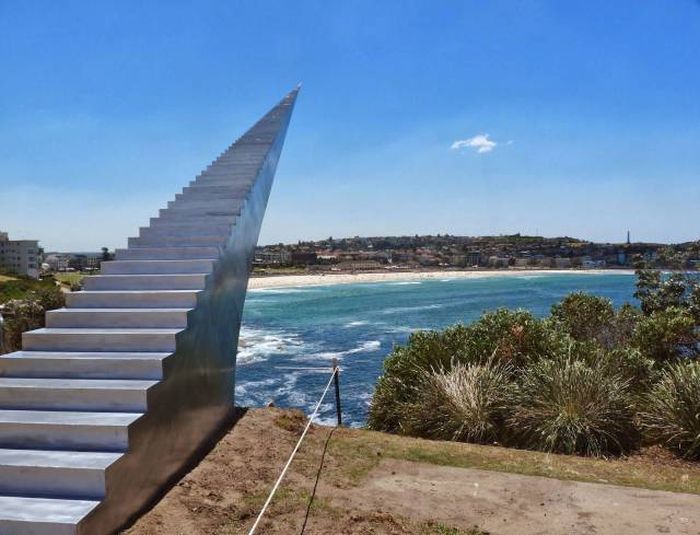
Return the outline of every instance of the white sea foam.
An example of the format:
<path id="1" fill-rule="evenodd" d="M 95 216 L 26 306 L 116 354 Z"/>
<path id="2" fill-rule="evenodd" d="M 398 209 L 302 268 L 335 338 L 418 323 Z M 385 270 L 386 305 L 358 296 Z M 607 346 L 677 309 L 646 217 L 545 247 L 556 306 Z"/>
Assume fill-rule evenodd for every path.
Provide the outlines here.
<path id="1" fill-rule="evenodd" d="M 237 357 L 237 363 L 243 365 L 266 360 L 275 355 L 287 353 L 297 353 L 303 349 L 304 345 L 298 334 L 281 331 L 276 331 L 252 328 L 243 326 L 240 333 Z"/>
<path id="2" fill-rule="evenodd" d="M 353 321 L 344 325 L 344 328 L 349 328 L 367 325 L 370 323 L 367 321 Z"/>
<path id="3" fill-rule="evenodd" d="M 286 287 L 280 288 L 276 287 L 262 288 L 258 288 L 249 290 L 249 292 L 261 293 L 270 294 L 282 294 L 305 293 L 312 293 L 318 291 L 314 289 L 307 287 L 298 286 L 296 287 Z"/>
<path id="4" fill-rule="evenodd" d="M 320 352 L 302 356 L 295 358 L 294 360 L 303 362 L 323 360 L 331 360 L 335 358 L 341 360 L 347 356 L 360 353 L 369 353 L 378 351 L 381 347 L 381 342 L 378 340 L 368 340 L 360 343 L 357 347 L 343 351 L 334 351 Z"/>
<path id="5" fill-rule="evenodd" d="M 385 309 L 380 312 L 383 314 L 394 314 L 406 312 L 410 312 L 424 310 L 430 310 L 442 308 L 444 306 L 441 304 L 432 304 L 430 305 L 409 306 L 403 307 L 394 307 Z"/>
<path id="6" fill-rule="evenodd" d="M 397 326 L 399 327 L 395 327 L 388 329 L 388 333 L 389 332 L 393 334 L 398 334 L 411 333 L 420 329 L 408 326 Z"/>
<path id="7" fill-rule="evenodd" d="M 393 282 L 387 283 L 387 285 L 392 286 L 399 286 L 416 285 L 420 285 L 423 283 L 419 281 L 402 281 L 400 282 Z"/>

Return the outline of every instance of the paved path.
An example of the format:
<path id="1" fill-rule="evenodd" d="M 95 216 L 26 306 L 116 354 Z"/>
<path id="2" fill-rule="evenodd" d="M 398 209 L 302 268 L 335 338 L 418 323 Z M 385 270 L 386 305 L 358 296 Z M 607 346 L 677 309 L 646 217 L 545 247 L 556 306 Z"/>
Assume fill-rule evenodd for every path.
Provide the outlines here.
<path id="1" fill-rule="evenodd" d="M 476 525 L 493 535 L 568 534 L 622 535 L 667 534 L 700 535 L 700 496 L 599 484 L 568 481 L 472 469 L 448 467 L 386 459 L 372 472 L 363 485 L 340 492 L 333 488 L 332 501 L 370 511 L 383 511 L 428 520 L 437 518 L 449 525 L 460 526 L 466 529 Z"/>

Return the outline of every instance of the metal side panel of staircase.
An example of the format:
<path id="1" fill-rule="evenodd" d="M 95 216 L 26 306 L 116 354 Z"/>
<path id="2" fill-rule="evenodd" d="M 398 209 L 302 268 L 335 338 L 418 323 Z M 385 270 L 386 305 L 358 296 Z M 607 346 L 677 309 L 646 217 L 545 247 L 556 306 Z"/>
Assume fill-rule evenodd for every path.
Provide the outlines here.
<path id="1" fill-rule="evenodd" d="M 85 279 L 85 290 L 67 295 L 65 308 L 47 312 L 46 327 L 23 334 L 23 350 L 0 356 L 0 535 L 102 535 L 116 532 L 137 517 L 194 460 L 232 418 L 234 405 L 235 355 L 249 271 L 267 201 L 297 95 L 297 87 L 183 189 L 130 241 L 127 249 L 116 250 L 116 260 L 103 263 L 101 274 Z"/>

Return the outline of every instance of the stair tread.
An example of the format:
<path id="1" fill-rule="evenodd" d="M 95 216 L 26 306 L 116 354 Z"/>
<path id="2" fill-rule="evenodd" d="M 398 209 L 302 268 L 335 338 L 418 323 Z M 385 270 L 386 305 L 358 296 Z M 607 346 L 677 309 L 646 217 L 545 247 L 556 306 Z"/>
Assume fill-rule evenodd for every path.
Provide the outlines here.
<path id="1" fill-rule="evenodd" d="M 102 333 L 107 334 L 175 334 L 184 330 L 180 328 L 108 328 L 104 327 L 96 328 L 56 328 L 46 327 L 23 333 L 26 334 L 76 334 L 98 334 Z"/>
<path id="2" fill-rule="evenodd" d="M 158 381 L 135 379 L 76 379 L 54 378 L 30 378 L 0 377 L 0 388 L 40 388 L 63 389 L 89 389 L 144 390 L 156 385 Z"/>
<path id="3" fill-rule="evenodd" d="M 151 278 L 149 277 L 157 278 L 180 277 L 188 277 L 205 276 L 210 274 L 206 272 L 200 272 L 198 273 L 167 273 L 145 274 L 110 274 L 94 275 L 89 278 L 121 278 L 128 277 Z"/>
<path id="4" fill-rule="evenodd" d="M 109 263 L 123 263 L 148 264 L 159 263 L 166 264 L 173 263 L 171 264 L 184 263 L 211 262 L 214 261 L 210 258 L 187 258 L 183 259 L 145 259 L 123 260 L 117 260 L 109 261 Z M 104 265 L 105 263 L 101 264 Z"/>
<path id="5" fill-rule="evenodd" d="M 62 352 L 58 351 L 54 352 L 50 351 L 18 351 L 8 354 L 0 355 L 0 360 L 5 359 L 19 359 L 28 358 L 35 359 L 39 358 L 50 359 L 82 359 L 107 360 L 111 359 L 118 360 L 161 360 L 173 354 L 166 352 L 78 352 L 70 351 Z"/>
<path id="6" fill-rule="evenodd" d="M 97 501 L 50 498 L 37 498 L 6 496 L 0 496 L 0 520 L 5 521 L 69 524 L 76 524 L 101 502 Z"/>
<path id="7" fill-rule="evenodd" d="M 84 290 L 74 293 L 77 294 L 97 294 L 102 295 L 110 293 L 123 294 L 160 294 L 164 293 L 171 294 L 194 293 L 201 291 L 202 290 L 190 289 L 172 289 L 150 290 L 122 290 L 117 289 L 113 290 Z"/>
<path id="8" fill-rule="evenodd" d="M 100 469 L 105 469 L 122 457 L 123 453 L 81 451 L 6 449 L 0 448 L 0 466 L 51 468 Z"/>
<path id="9" fill-rule="evenodd" d="M 143 313 L 154 312 L 152 313 L 169 312 L 178 313 L 191 311 L 192 308 L 179 307 L 167 308 L 162 307 L 134 308 L 117 308 L 101 307 L 99 308 L 67 307 L 65 308 L 55 309 L 48 311 L 54 313 L 113 313 L 117 314 L 132 313 Z"/>
<path id="10" fill-rule="evenodd" d="M 128 426 L 144 414 L 137 412 L 113 412 L 59 411 L 37 410 L 20 410 L 0 409 L 0 423 L 9 423 L 61 425 L 76 425 L 101 427 L 106 426 Z"/>

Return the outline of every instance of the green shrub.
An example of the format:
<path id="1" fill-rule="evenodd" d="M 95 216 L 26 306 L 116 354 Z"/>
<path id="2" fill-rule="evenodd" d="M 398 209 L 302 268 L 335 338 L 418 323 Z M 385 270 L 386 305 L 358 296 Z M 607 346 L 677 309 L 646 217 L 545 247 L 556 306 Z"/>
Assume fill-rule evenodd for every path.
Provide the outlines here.
<path id="1" fill-rule="evenodd" d="M 508 421 L 512 434 L 513 443 L 519 447 L 554 452 L 598 456 L 623 453 L 632 449 L 637 444 L 638 436 L 634 423 L 634 409 L 628 381 L 610 371 L 606 365 L 593 365 L 568 356 L 536 362 L 524 372 L 517 396 L 517 405 Z"/>
<path id="2" fill-rule="evenodd" d="M 497 361 L 520 368 L 543 357 L 559 353 L 567 344 L 567 337 L 553 328 L 550 323 L 536 318 L 532 313 L 523 310 L 511 311 L 504 308 L 484 314 L 481 318 L 467 328 L 466 344 L 459 356 L 462 362 L 485 362 L 492 357 Z"/>
<path id="3" fill-rule="evenodd" d="M 26 301 L 14 300 L 5 304 L 5 308 L 3 314 L 5 320 L 4 327 L 4 341 L 2 349 L 6 352 L 10 352 L 20 350 L 22 346 L 22 332 L 44 327 L 44 309 L 38 301 Z"/>
<path id="4" fill-rule="evenodd" d="M 687 309 L 676 307 L 671 307 L 667 309 L 655 311 L 644 317 L 640 320 L 634 334 L 634 344 L 642 353 L 658 362 L 668 362 L 682 356 L 692 356 L 697 354 L 698 342 L 698 334 L 692 314 Z"/>
<path id="5" fill-rule="evenodd" d="M 614 338 L 613 332 L 615 327 L 615 311 L 610 299 L 591 295 L 583 292 L 574 292 L 565 297 L 561 302 L 552 306 L 551 313 L 551 319 L 575 340 L 580 341 L 587 341 L 594 340 L 607 347 L 611 345 Z"/>
<path id="6" fill-rule="evenodd" d="M 3 346 L 0 351 L 10 352 L 21 350 L 22 333 L 31 330 L 44 327 L 45 323 L 45 311 L 63 307 L 65 303 L 64 295 L 57 287 L 50 285 L 35 285 L 25 292 L 25 299 L 10 300 L 4 304 L 3 314 L 5 321 Z"/>
<path id="7" fill-rule="evenodd" d="M 483 364 L 491 360 L 519 369 L 529 362 L 560 352 L 566 345 L 567 337 L 555 331 L 548 323 L 536 318 L 529 312 L 500 309 L 483 315 L 479 320 L 469 326 L 457 325 L 441 331 L 420 331 L 412 334 L 406 346 L 396 346 L 384 363 L 384 374 L 379 380 L 369 409 L 368 426 L 373 429 L 391 432 L 407 432 L 401 429 L 405 405 L 415 403 L 426 374 L 450 371 L 455 364 Z"/>
<path id="8" fill-rule="evenodd" d="M 511 406 L 513 393 L 512 370 L 510 366 L 489 361 L 483 364 L 467 364 L 457 363 L 448 371 L 426 374 L 418 389 L 415 402 L 405 407 L 402 417 L 402 429 L 408 434 L 434 439 L 481 443 L 490 443 L 501 439 L 504 420 Z"/>
<path id="9" fill-rule="evenodd" d="M 646 397 L 644 408 L 640 416 L 645 435 L 654 442 L 661 443 L 669 449 L 686 458 L 700 459 L 700 362 L 696 360 L 675 363 L 663 371 L 660 380 L 652 389 Z"/>

